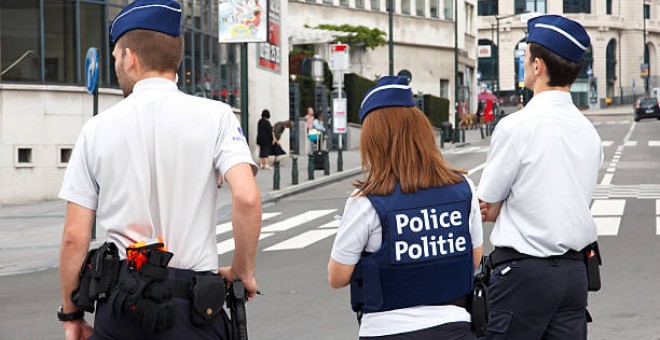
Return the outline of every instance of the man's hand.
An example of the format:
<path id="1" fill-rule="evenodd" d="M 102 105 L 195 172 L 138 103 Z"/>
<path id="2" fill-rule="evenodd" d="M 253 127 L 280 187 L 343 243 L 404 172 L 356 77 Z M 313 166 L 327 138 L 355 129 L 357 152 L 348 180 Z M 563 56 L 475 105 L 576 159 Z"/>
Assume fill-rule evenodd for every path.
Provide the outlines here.
<path id="1" fill-rule="evenodd" d="M 84 319 L 80 320 L 62 322 L 65 333 L 65 340 L 85 340 L 89 338 L 93 335 L 93 327 L 87 323 Z"/>
<path id="2" fill-rule="evenodd" d="M 495 222 L 500 212 L 503 201 L 498 202 L 494 203 L 490 203 L 480 200 L 480 210 L 483 222 Z"/>
<path id="3" fill-rule="evenodd" d="M 247 300 L 250 301 L 255 296 L 258 289 L 258 284 L 254 276 L 242 278 L 237 275 L 233 270 L 231 266 L 224 267 L 220 267 L 218 271 L 219 275 L 220 275 L 230 282 L 234 282 L 235 280 L 240 278 L 247 292 Z"/>

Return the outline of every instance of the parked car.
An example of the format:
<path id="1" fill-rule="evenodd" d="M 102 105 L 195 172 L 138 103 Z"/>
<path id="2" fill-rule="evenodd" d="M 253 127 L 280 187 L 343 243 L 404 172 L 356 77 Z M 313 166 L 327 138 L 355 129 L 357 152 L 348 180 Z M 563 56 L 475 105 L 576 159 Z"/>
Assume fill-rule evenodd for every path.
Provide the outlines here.
<path id="1" fill-rule="evenodd" d="M 660 121 L 660 110 L 659 99 L 654 97 L 643 97 L 638 99 L 635 103 L 635 108 L 634 119 L 636 122 L 640 120 L 646 118 L 656 118 Z"/>

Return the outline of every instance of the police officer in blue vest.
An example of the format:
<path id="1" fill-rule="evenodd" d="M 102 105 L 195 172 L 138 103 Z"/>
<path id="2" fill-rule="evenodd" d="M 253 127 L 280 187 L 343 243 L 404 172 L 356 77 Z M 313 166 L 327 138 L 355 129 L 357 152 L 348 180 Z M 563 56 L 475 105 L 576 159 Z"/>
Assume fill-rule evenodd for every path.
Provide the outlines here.
<path id="1" fill-rule="evenodd" d="M 476 339 L 470 324 L 471 318 L 465 307 L 467 296 L 471 293 L 474 268 L 479 262 L 482 251 L 482 225 L 478 202 L 473 185 L 463 171 L 452 168 L 446 163 L 436 145 L 432 128 L 424 114 L 415 107 L 411 89 L 405 77 L 380 77 L 376 86 L 367 93 L 360 108 L 359 117 L 362 124 L 360 147 L 365 179 L 356 183 L 356 189 L 347 201 L 328 265 L 329 280 L 332 287 L 337 288 L 351 284 L 351 305 L 360 320 L 359 339 Z"/>
<path id="2" fill-rule="evenodd" d="M 528 21 L 528 36 L 524 62 L 524 86 L 534 91 L 534 96 L 525 107 L 501 120 L 493 134 L 487 161 L 478 189 L 479 198 L 483 201 L 484 221 L 495 221 L 491 242 L 495 248 L 488 262 L 492 270 L 489 288 L 490 306 L 490 320 L 487 339 L 526 340 L 555 339 L 560 340 L 587 339 L 587 288 L 598 286 L 595 281 L 597 266 L 592 266 L 595 252 L 586 251 L 595 245 L 597 230 L 590 211 L 590 204 L 603 157 L 601 141 L 594 126 L 573 104 L 569 88 L 581 71 L 583 54 L 590 48 L 590 38 L 580 23 L 555 15 L 544 15 Z"/>

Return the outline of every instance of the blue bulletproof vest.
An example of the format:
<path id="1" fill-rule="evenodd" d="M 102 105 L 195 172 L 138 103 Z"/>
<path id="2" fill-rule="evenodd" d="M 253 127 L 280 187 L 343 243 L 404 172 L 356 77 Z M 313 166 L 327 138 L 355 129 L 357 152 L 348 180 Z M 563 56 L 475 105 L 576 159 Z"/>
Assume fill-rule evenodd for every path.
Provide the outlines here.
<path id="1" fill-rule="evenodd" d="M 378 214 L 382 228 L 382 244 L 380 249 L 373 253 L 364 253 L 357 265 L 351 278 L 351 304 L 354 311 L 371 312 L 378 312 L 424 305 L 438 305 L 448 303 L 469 294 L 472 288 L 473 278 L 473 254 L 469 226 L 472 195 L 468 182 L 464 180 L 456 184 L 421 190 L 408 194 L 401 193 L 399 183 L 392 194 L 383 196 L 371 195 L 367 196 Z"/>

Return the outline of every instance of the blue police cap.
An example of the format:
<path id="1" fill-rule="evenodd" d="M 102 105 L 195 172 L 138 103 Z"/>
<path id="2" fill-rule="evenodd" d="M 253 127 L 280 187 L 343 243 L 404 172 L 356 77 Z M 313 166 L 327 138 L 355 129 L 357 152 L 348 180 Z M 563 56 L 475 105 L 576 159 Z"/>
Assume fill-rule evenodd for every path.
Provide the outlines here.
<path id="1" fill-rule="evenodd" d="M 573 62 L 579 62 L 589 47 L 590 43 L 590 38 L 583 26 L 579 23 L 561 16 L 553 15 L 544 15 L 533 18 L 528 21 L 528 35 L 527 42 L 541 45 L 564 58 Z"/>
<path id="2" fill-rule="evenodd" d="M 363 122 L 368 113 L 378 108 L 396 106 L 410 107 L 415 105 L 411 89 L 408 83 L 407 78 L 398 76 L 385 76 L 378 79 L 377 85 L 368 91 L 363 100 L 359 112 L 359 118 L 361 123 Z"/>
<path id="3" fill-rule="evenodd" d="M 167 34 L 175 37 L 180 35 L 181 7 L 178 2 L 169 0 L 136 0 L 124 8 L 116 17 L 113 21 L 110 27 L 110 36 L 113 43 L 116 43 L 121 36 L 129 31 L 138 29 L 155 31 Z"/>

